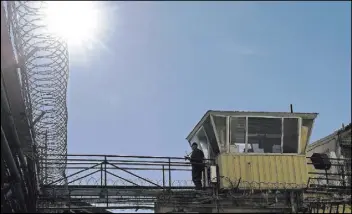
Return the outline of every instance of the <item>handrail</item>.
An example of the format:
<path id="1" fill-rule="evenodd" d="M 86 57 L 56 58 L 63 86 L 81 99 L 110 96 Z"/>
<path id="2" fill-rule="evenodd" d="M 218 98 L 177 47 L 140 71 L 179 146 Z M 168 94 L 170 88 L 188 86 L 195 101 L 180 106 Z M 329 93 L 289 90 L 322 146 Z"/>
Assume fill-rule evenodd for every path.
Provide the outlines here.
<path id="1" fill-rule="evenodd" d="M 350 158 L 326 158 L 329 160 L 334 160 L 347 161 L 351 161 L 352 159 Z M 309 159 L 312 157 L 307 157 L 305 158 Z"/>
<path id="2" fill-rule="evenodd" d="M 57 154 L 48 154 L 48 157 L 53 156 L 57 156 L 74 157 L 108 157 L 125 158 L 129 158 L 146 159 L 168 159 L 183 160 L 186 158 L 182 157 L 178 157 L 156 156 L 142 156 L 134 155 L 136 156 L 130 155 L 112 155 L 94 154 L 83 154 L 85 155 L 77 154 L 69 154 L 65 155 Z M 203 159 L 206 161 L 215 161 L 215 159 Z"/>
<path id="3" fill-rule="evenodd" d="M 192 163 L 184 158 L 166 157 L 144 156 L 109 155 L 72 155 L 68 154 L 67 162 L 65 168 L 68 173 L 65 179 L 71 178 L 69 179 L 74 181 L 67 181 L 70 183 L 83 179 L 100 171 L 101 171 L 100 175 L 97 179 L 101 179 L 101 185 L 106 186 L 106 177 L 109 175 L 135 185 L 140 185 L 132 181 L 135 178 L 143 180 L 159 188 L 167 188 L 168 189 L 174 186 L 173 177 L 173 173 L 191 171 L 191 165 L 198 164 L 202 165 L 205 167 L 213 164 L 215 162 L 209 161 L 204 161 L 204 163 Z M 148 178 L 137 172 L 146 171 L 152 171 L 152 177 L 155 177 L 155 172 L 160 172 L 160 180 L 162 177 L 162 183 L 155 183 L 153 178 Z M 63 178 L 44 184 L 45 188 L 54 184 L 58 184 Z M 47 160 L 52 164 L 56 163 L 56 159 L 50 158 L 50 156 Z M 50 165 L 44 168 L 50 169 Z M 91 170 L 95 170 L 97 170 L 90 174 Z M 122 173 L 127 173 L 126 177 Z M 75 179 L 71 177 L 75 175 Z M 89 179 L 96 179 L 95 177 Z M 100 164 L 100 169 L 98 169 Z"/>

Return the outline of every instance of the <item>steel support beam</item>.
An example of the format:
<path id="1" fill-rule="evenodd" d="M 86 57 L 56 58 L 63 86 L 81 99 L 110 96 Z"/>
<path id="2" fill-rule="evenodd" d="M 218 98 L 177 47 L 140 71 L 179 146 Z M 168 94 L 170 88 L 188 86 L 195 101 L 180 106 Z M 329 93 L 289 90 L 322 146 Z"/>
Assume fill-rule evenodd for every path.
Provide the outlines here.
<path id="1" fill-rule="evenodd" d="M 10 109 L 10 104 L 9 104 L 5 86 L 4 79 L 2 73 L 1 74 L 1 98 L 2 104 L 1 104 L 5 111 L 8 115 L 8 117 L 10 124 L 11 129 L 15 139 L 14 141 L 21 164 L 24 169 L 27 169 L 27 163 L 25 160 L 21 147 L 20 139 L 19 138 L 15 123 L 13 116 Z"/>
<path id="2" fill-rule="evenodd" d="M 20 202 L 21 208 L 25 210 L 26 210 L 26 204 L 24 198 L 23 192 L 21 184 L 21 178 L 13 157 L 12 154 L 11 150 L 9 146 L 4 132 L 2 126 L 1 127 L 1 152 L 8 166 L 12 176 L 15 182 L 16 190 L 16 194 Z"/>

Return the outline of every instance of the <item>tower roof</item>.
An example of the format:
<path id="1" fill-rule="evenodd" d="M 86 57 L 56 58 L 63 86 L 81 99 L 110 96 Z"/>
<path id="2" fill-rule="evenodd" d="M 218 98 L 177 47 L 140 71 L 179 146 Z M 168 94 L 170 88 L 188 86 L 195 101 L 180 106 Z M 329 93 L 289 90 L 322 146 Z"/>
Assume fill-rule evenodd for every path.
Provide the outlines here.
<path id="1" fill-rule="evenodd" d="M 287 112 L 274 112 L 254 111 L 228 111 L 212 110 L 208 110 L 201 119 L 196 125 L 186 138 L 188 142 L 191 139 L 203 124 L 210 115 L 215 116 L 253 116 L 274 117 L 299 117 L 303 119 L 310 119 L 314 120 L 317 117 L 318 113 L 311 113 L 293 112 L 295 113 Z"/>

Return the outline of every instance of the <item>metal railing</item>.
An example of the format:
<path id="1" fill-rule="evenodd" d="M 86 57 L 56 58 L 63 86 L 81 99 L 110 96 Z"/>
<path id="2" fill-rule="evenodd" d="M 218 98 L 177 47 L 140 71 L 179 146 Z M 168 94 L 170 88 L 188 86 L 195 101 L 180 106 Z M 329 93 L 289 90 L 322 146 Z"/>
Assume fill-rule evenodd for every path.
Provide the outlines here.
<path id="1" fill-rule="evenodd" d="M 54 201 L 61 202 L 56 204 L 56 209 L 65 207 L 70 208 L 78 203 L 87 203 L 86 207 L 93 204 L 97 207 L 111 208 L 114 207 L 126 207 L 126 204 L 133 207 L 151 206 L 158 200 L 166 200 L 162 195 L 177 193 L 191 196 L 194 186 L 191 180 L 191 163 L 183 158 L 175 157 L 135 156 L 107 155 L 79 155 L 73 154 L 67 156 L 67 163 L 64 177 L 51 182 L 45 182 L 42 186 L 42 194 L 40 198 L 41 203 L 38 209 L 43 210 L 54 209 L 53 204 L 47 202 Z M 56 158 L 49 155 L 45 162 L 50 163 L 46 167 L 49 173 L 50 167 L 55 165 Z M 204 160 L 204 168 L 214 164 L 214 160 Z M 61 184 L 66 182 L 66 186 Z"/>
<path id="2" fill-rule="evenodd" d="M 100 180 L 100 184 L 108 185 L 109 175 L 116 178 L 133 185 L 141 185 L 141 183 L 137 184 L 132 180 L 135 179 L 142 181 L 146 184 L 155 186 L 161 188 L 169 188 L 176 185 L 175 181 L 180 180 L 184 180 L 177 176 L 177 173 L 184 172 L 191 172 L 191 163 L 183 158 L 177 157 L 167 157 L 145 156 L 132 156 L 110 155 L 74 155 L 67 155 L 66 175 L 62 178 L 56 180 L 52 182 L 44 182 L 44 186 L 57 185 L 64 180 L 68 178 L 68 184 L 71 184 L 81 179 L 86 178 L 96 173 L 100 172 L 100 177 L 93 177 Z M 57 158 L 50 154 L 44 162 L 51 163 L 44 167 L 50 172 L 51 167 L 55 162 Z M 205 160 L 204 166 L 208 166 L 214 164 L 214 160 Z M 119 174 L 123 173 L 129 175 L 129 178 L 123 177 Z M 137 172 L 153 172 L 153 174 L 141 173 L 146 175 L 141 175 Z M 150 179 L 145 177 L 151 175 L 155 178 Z M 82 173 L 90 171 L 90 174 L 82 175 Z M 191 174 L 182 174 L 191 178 Z M 173 175 L 175 175 L 177 179 L 173 179 Z M 92 170 L 95 170 L 93 174 Z M 74 177 L 74 180 L 70 179 Z"/>
<path id="3" fill-rule="evenodd" d="M 309 172 L 309 177 L 305 191 L 306 195 L 304 202 L 307 206 L 306 212 L 311 213 L 349 213 L 351 210 L 351 173 L 350 169 L 351 163 L 351 159 L 347 158 L 328 158 L 323 162 L 330 162 L 328 167 L 324 170 L 316 170 L 313 172 Z M 307 163 L 310 165 L 313 165 L 312 161 Z"/>

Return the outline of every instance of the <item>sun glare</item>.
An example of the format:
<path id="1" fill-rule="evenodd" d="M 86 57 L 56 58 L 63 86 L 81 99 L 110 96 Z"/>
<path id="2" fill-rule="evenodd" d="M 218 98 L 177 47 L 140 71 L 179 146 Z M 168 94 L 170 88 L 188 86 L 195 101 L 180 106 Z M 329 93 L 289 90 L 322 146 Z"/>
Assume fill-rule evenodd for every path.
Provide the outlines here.
<path id="1" fill-rule="evenodd" d="M 47 1 L 47 6 L 45 9 L 46 22 L 49 32 L 67 40 L 70 45 L 81 45 L 86 42 L 92 42 L 99 30 L 99 11 L 94 2 L 92 1 Z"/>

